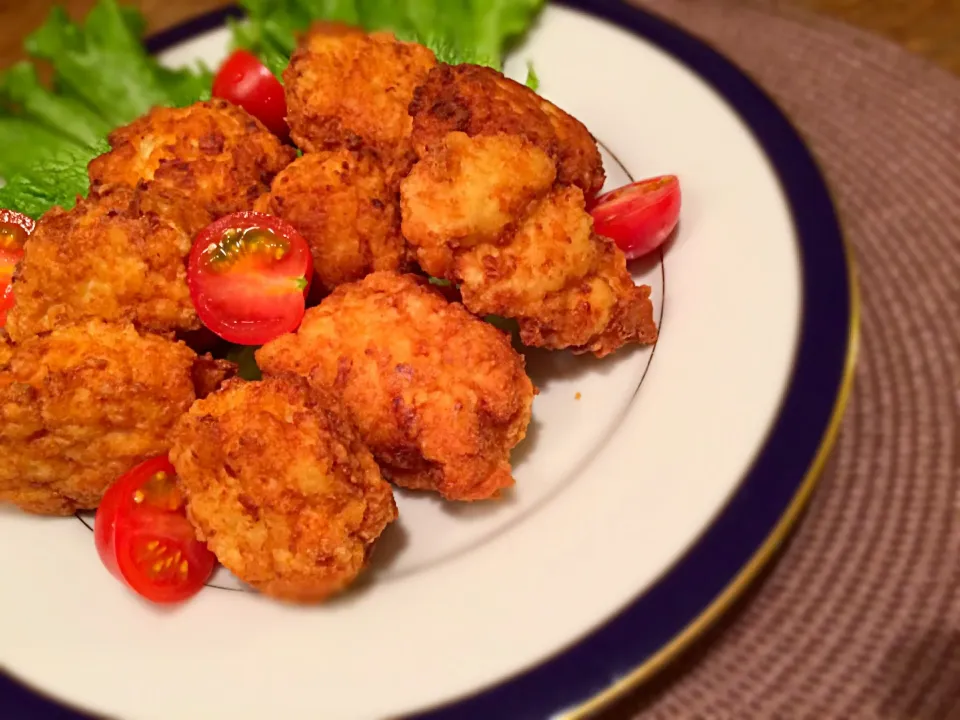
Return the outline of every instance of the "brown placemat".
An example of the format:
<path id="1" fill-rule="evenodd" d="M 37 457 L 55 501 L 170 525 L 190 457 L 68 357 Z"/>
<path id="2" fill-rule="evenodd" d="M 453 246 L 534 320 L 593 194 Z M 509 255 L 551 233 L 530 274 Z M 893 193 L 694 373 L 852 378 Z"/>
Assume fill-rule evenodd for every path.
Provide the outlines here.
<path id="1" fill-rule="evenodd" d="M 661 718 L 960 718 L 960 343 L 960 80 L 883 40 L 855 29 L 790 9 L 783 1 L 634 0 L 712 43 L 768 90 L 804 134 L 826 173 L 855 254 L 862 299 L 861 345 L 854 390 L 837 448 L 804 519 L 776 564 L 724 622 L 671 668 L 604 714 L 605 720 Z"/>

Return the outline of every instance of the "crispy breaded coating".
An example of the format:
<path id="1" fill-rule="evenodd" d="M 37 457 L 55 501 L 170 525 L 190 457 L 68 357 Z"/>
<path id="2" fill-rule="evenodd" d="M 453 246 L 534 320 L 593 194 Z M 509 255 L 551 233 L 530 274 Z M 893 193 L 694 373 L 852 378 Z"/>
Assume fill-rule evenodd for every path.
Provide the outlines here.
<path id="1" fill-rule="evenodd" d="M 142 329 L 159 332 L 196 329 L 201 326 L 191 301 L 186 279 L 186 258 L 192 245 L 189 238 L 176 224 L 142 208 L 142 194 L 130 188 L 117 187 L 104 195 L 81 200 L 70 212 L 56 207 L 42 217 L 24 248 L 25 253 L 15 277 L 13 287 L 15 304 L 9 313 L 6 328 L 15 343 L 63 325 L 97 318 L 113 322 L 132 322 Z"/>
<path id="2" fill-rule="evenodd" d="M 256 205 L 257 210 L 279 216 L 295 227 L 310 244 L 317 278 L 327 291 L 341 284 L 358 280 L 376 270 L 402 270 L 406 263 L 406 246 L 400 233 L 399 205 L 396 190 L 388 188 L 386 172 L 376 156 L 368 152 L 341 149 L 307 154 L 295 161 L 277 176 L 268 195 L 263 195 Z"/>
<path id="3" fill-rule="evenodd" d="M 114 131 L 108 138 L 113 150 L 91 161 L 88 169 L 94 194 L 116 185 L 139 186 L 148 191 L 155 208 L 177 221 L 191 237 L 215 219 L 234 212 L 252 209 L 255 199 L 268 190 L 275 175 L 294 159 L 296 150 L 284 144 L 249 113 L 220 98 L 183 108 L 157 107 L 128 125 Z"/>
<path id="4" fill-rule="evenodd" d="M 594 353 L 601 357 L 628 343 L 651 343 L 657 338 L 648 287 L 635 287 L 626 269 L 626 259 L 612 242 L 595 234 L 582 191 L 575 186 L 553 187 L 554 166 L 541 148 L 520 135 L 469 136 L 455 130 L 433 145 L 401 184 L 402 229 L 421 267 L 432 275 L 459 283 L 464 306 L 476 315 L 493 314 L 518 319 L 522 341 L 527 345 Z"/>
<path id="5" fill-rule="evenodd" d="M 436 276 L 444 277 L 453 272 L 452 262 L 456 251 L 485 242 L 494 242 L 540 197 L 555 183 L 556 168 L 550 157 L 538 147 L 520 135 L 496 135 L 471 138 L 459 131 L 447 135 L 436 148 L 415 165 L 409 176 L 402 182 L 403 234 L 416 246 L 421 265 Z"/>
<path id="6" fill-rule="evenodd" d="M 0 370 L 6 369 L 8 366 L 13 353 L 13 344 L 4 330 L 0 329 Z"/>
<path id="7" fill-rule="evenodd" d="M 413 121 L 412 141 L 418 154 L 422 159 L 432 147 L 442 144 L 448 133 L 458 131 L 473 137 L 498 134 L 522 136 L 545 151 L 558 165 L 557 181 L 563 185 L 577 185 L 590 197 L 600 191 L 604 183 L 602 159 L 594 139 L 581 123 L 527 87 L 508 78 L 492 68 L 466 64 L 454 66 L 442 64 L 432 70 L 423 84 L 417 88 L 409 108 Z"/>
<path id="8" fill-rule="evenodd" d="M 217 391 L 226 381 L 236 376 L 238 369 L 236 363 L 223 359 L 216 359 L 208 353 L 196 358 L 192 370 L 192 376 L 197 398 L 202 399 Z"/>
<path id="9" fill-rule="evenodd" d="M 257 352 L 257 362 L 266 374 L 292 372 L 307 377 L 313 385 L 337 394 L 388 478 L 403 487 L 436 491 L 449 500 L 479 500 L 493 497 L 513 483 L 509 453 L 526 435 L 535 389 L 525 372 L 524 358 L 512 348 L 508 335 L 469 314 L 460 304 L 451 304 L 416 276 L 374 273 L 358 283 L 341 286 L 317 307 L 308 310 L 298 333 L 273 340 Z"/>
<path id="10" fill-rule="evenodd" d="M 198 357 L 183 344 L 150 334 L 140 335 L 133 327 L 93 322 L 56 330 L 46 336 L 32 338 L 13 347 L 5 363 L 0 364 L 0 503 L 12 503 L 29 512 L 52 515 L 68 515 L 80 509 L 95 509 L 108 486 L 125 472 L 146 459 L 168 451 L 170 430 L 196 399 L 193 375 Z"/>
<path id="11" fill-rule="evenodd" d="M 464 305 L 476 314 L 495 314 L 518 319 L 523 344 L 556 349 L 569 348 L 577 352 L 592 352 L 600 358 L 629 343 L 651 344 L 657 336 L 648 286 L 636 287 L 626 268 L 626 260 L 613 242 L 594 233 L 591 218 L 585 210 L 583 193 L 573 186 L 552 191 L 524 218 L 515 234 L 506 243 L 480 245 L 457 254 L 454 276 L 459 279 Z"/>
<path id="12" fill-rule="evenodd" d="M 549 118 L 558 139 L 558 179 L 561 184 L 569 184 L 579 187 L 587 197 L 594 197 L 602 190 L 606 178 L 602 159 L 595 138 L 581 122 L 546 99 L 540 98 L 540 106 Z"/>
<path id="13" fill-rule="evenodd" d="M 221 563 L 242 580 L 267 595 L 288 601 L 317 602 L 347 587 L 363 569 L 380 534 L 398 516 L 390 485 L 384 481 L 372 456 L 343 416 L 335 399 L 313 389 L 300 378 L 291 376 L 254 382 L 230 381 L 217 393 L 196 403 L 176 426 L 170 455 L 187 498 L 188 516 Z"/>
<path id="14" fill-rule="evenodd" d="M 289 124 L 292 138 L 304 152 L 314 152 L 326 149 L 370 147 L 378 153 L 395 182 L 405 175 L 413 161 L 409 137 L 412 124 L 408 108 L 416 87 L 422 83 L 436 62 L 433 52 L 419 44 L 400 42 L 390 33 L 361 33 L 323 30 L 309 33 L 296 51 L 283 75 L 285 85 Z"/>

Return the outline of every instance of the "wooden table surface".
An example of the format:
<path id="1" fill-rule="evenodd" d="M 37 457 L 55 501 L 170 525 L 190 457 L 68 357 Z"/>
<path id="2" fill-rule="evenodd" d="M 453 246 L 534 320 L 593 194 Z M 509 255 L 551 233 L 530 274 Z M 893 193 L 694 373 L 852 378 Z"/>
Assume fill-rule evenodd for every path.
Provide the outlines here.
<path id="1" fill-rule="evenodd" d="M 884 35 L 912 51 L 925 56 L 960 75 L 960 0 L 794 0 L 797 4 Z M 0 68 L 21 57 L 22 37 L 40 23 L 54 2 L 50 0 L 0 0 Z M 148 18 L 150 31 L 168 27 L 186 18 L 226 4 L 225 0 L 136 0 Z M 94 4 L 94 0 L 60 0 L 74 15 L 81 15 Z"/>

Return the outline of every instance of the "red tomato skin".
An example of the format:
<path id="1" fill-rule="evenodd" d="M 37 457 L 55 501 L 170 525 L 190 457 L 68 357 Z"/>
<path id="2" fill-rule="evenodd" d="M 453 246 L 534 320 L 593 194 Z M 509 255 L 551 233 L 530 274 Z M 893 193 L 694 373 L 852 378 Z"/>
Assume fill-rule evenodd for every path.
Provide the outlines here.
<path id="1" fill-rule="evenodd" d="M 166 456 L 160 456 L 145 461 L 120 477 L 106 492 L 97 510 L 94 528 L 95 545 L 102 562 L 110 573 L 133 591 L 152 602 L 166 604 L 184 601 L 200 591 L 213 571 L 216 563 L 216 557 L 195 537 L 195 533 L 181 506 L 175 509 L 152 506 L 148 503 L 138 504 L 134 496 L 155 475 L 162 472 L 171 478 L 175 477 L 175 470 Z M 131 543 L 145 535 L 177 547 L 189 563 L 188 577 L 179 585 L 155 586 L 144 576 L 142 567 L 138 567 L 131 551 Z"/>
<path id="2" fill-rule="evenodd" d="M 108 571 L 117 579 L 123 581 L 117 564 L 115 552 L 115 536 L 117 509 L 119 505 L 120 492 L 110 492 L 118 486 L 114 484 L 105 494 L 96 512 L 94 526 L 94 541 L 99 557 Z"/>
<path id="3" fill-rule="evenodd" d="M 166 456 L 159 456 L 147 460 L 122 475 L 108 488 L 100 502 L 95 516 L 94 533 L 95 546 L 103 563 L 114 576 L 123 581 L 118 569 L 115 548 L 115 535 L 118 515 L 122 505 L 127 512 L 133 503 L 132 495 L 143 483 L 148 478 L 159 472 L 166 472 L 173 476 L 176 472 Z"/>
<path id="4" fill-rule="evenodd" d="M 195 531 L 186 516 L 181 513 L 160 512 L 147 510 L 139 518 L 131 517 L 126 523 L 121 517 L 117 523 L 115 541 L 117 567 L 120 577 L 137 594 L 156 604 L 172 604 L 182 602 L 199 593 L 205 585 L 216 565 L 216 558 L 203 544 L 196 540 Z M 189 567 L 188 573 L 181 584 L 160 584 L 152 582 L 145 575 L 145 567 L 137 562 L 136 551 L 152 541 L 164 543 L 179 550 Z"/>
<path id="5" fill-rule="evenodd" d="M 665 175 L 634 183 L 617 189 L 597 198 L 590 210 L 598 234 L 613 240 L 629 259 L 640 257 L 660 247 L 672 233 L 678 223 L 681 205 L 681 193 L 678 178 L 672 175 Z"/>
<path id="6" fill-rule="evenodd" d="M 12 279 L 14 270 L 24 255 L 23 245 L 35 228 L 35 222 L 30 218 L 20 213 L 0 208 L 0 232 L 4 233 L 4 238 L 0 243 L 0 329 L 5 326 L 7 313 L 14 306 L 15 300 L 13 292 Z"/>
<path id="7" fill-rule="evenodd" d="M 314 273 L 313 258 L 308 244 L 294 228 L 278 217 L 251 211 L 233 213 L 218 220 L 199 233 L 194 242 L 188 261 L 187 282 L 195 308 L 204 325 L 223 340 L 240 345 L 262 345 L 297 328 L 302 318 Z M 290 243 L 290 249 L 282 259 L 256 273 L 233 273 L 228 270 L 219 276 L 206 268 L 204 256 L 210 246 L 219 243 L 225 231 L 232 230 L 265 229 Z M 281 283 L 301 278 L 306 284 L 302 291 L 273 293 L 264 288 L 258 293 L 257 281 L 267 285 L 272 280 Z M 231 313 L 228 305 L 243 306 L 248 316 L 238 317 Z"/>
<path id="8" fill-rule="evenodd" d="M 289 136 L 289 129 L 286 122 L 286 106 L 284 88 L 280 82 L 256 56 L 245 50 L 236 50 L 223 64 L 214 79 L 212 90 L 213 96 L 224 99 L 242 108 L 262 122 L 273 133 L 285 141 Z"/>

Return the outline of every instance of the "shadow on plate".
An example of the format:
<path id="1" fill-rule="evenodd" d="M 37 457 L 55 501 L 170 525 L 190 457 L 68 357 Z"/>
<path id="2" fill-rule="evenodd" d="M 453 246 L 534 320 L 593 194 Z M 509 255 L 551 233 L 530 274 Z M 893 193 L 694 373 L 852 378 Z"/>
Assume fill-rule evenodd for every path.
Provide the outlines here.
<path id="1" fill-rule="evenodd" d="M 575 355 L 567 351 L 554 351 L 537 348 L 523 348 L 527 363 L 527 373 L 536 386 L 543 392 L 556 382 L 574 381 L 580 378 L 597 375 L 607 376 L 623 363 L 629 363 L 637 352 L 649 351 L 649 348 L 632 345 L 602 359 L 597 358 L 591 354 Z"/>
<path id="2" fill-rule="evenodd" d="M 510 460 L 514 471 L 526 461 L 535 451 L 541 436 L 542 428 L 542 423 L 536 416 L 532 417 L 528 426 L 525 438 L 515 447 L 511 454 Z"/>
<path id="3" fill-rule="evenodd" d="M 675 245 L 680 234 L 681 223 L 679 220 L 677 225 L 659 249 L 627 262 L 627 269 L 634 278 L 641 276 L 645 277 L 657 269 Z"/>
<path id="4" fill-rule="evenodd" d="M 482 520 L 492 515 L 502 512 L 507 508 L 517 503 L 518 499 L 514 487 L 503 490 L 498 498 L 472 502 L 442 502 L 441 509 L 445 514 L 455 517 L 459 521 Z"/>
<path id="5" fill-rule="evenodd" d="M 403 518 L 399 519 L 387 527 L 376 542 L 369 564 L 353 584 L 341 593 L 319 604 L 310 604 L 302 606 L 309 610 L 334 610 L 349 604 L 365 594 L 378 584 L 380 577 L 394 564 L 409 542 L 409 534 L 403 524 Z"/>
<path id="6" fill-rule="evenodd" d="M 375 575 L 386 571 L 393 565 L 409 543 L 409 535 L 401 517 L 398 520 L 388 526 L 381 535 L 377 542 L 365 575 Z"/>
<path id="7" fill-rule="evenodd" d="M 444 513 L 455 517 L 460 520 L 482 519 L 501 511 L 518 501 L 513 487 L 503 491 L 498 499 L 468 502 L 447 501 L 435 492 L 411 490 L 394 487 L 395 495 L 400 496 L 419 503 L 428 503 L 436 506 Z"/>

